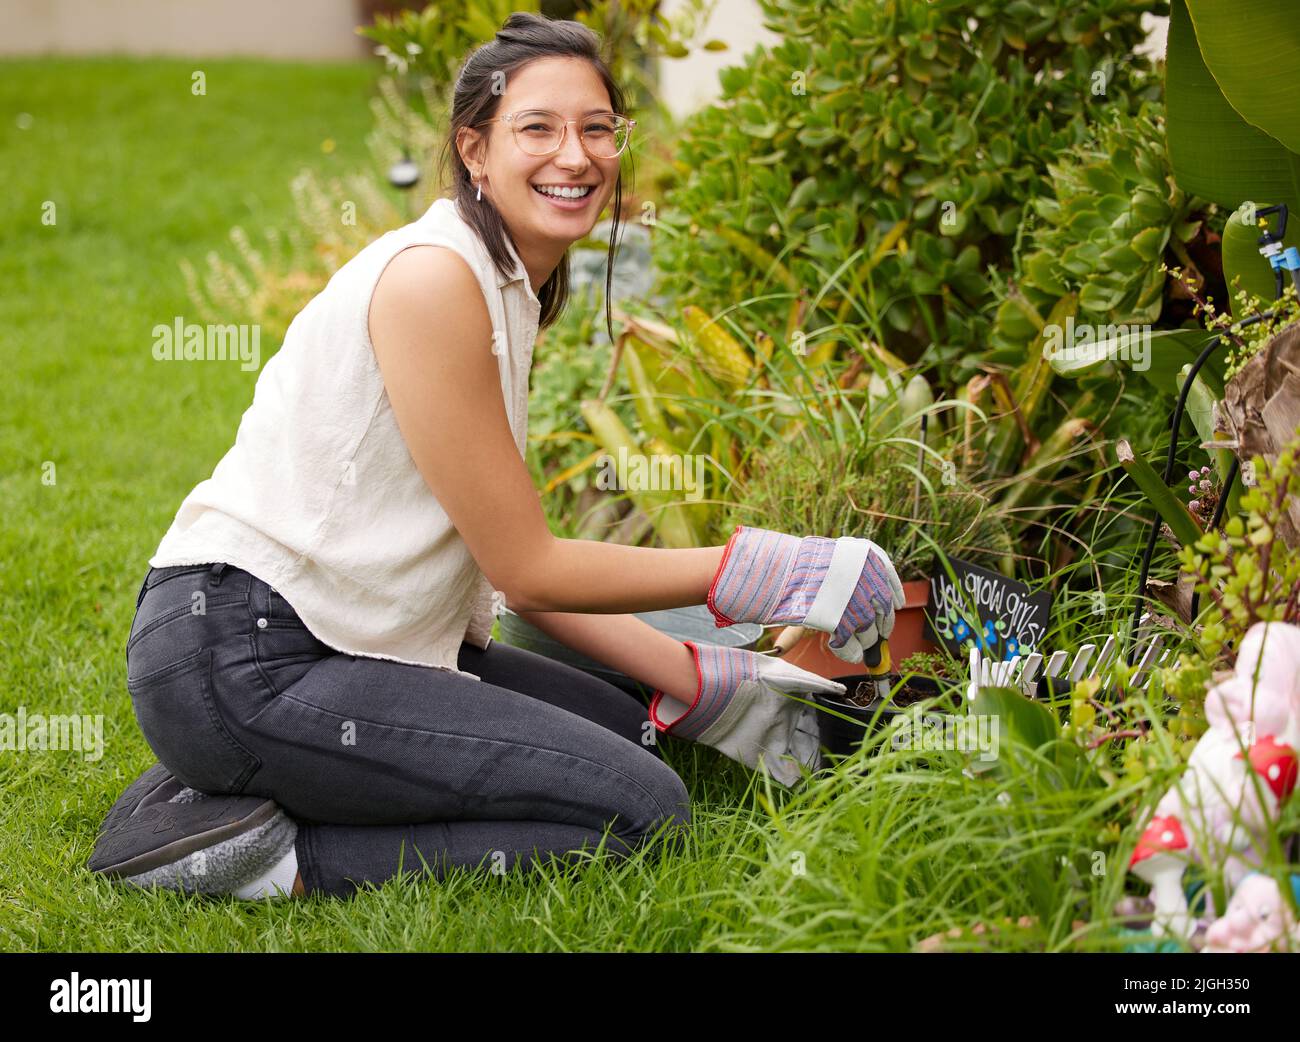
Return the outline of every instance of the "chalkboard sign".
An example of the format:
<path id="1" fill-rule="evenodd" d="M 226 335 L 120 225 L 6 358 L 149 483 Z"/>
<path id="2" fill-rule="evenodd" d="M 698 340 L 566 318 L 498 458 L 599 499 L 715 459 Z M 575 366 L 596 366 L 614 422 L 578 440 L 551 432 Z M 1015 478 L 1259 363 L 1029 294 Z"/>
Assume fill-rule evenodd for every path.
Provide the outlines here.
<path id="1" fill-rule="evenodd" d="M 949 558 L 958 585 L 944 571 L 930 579 L 931 593 L 926 622 L 926 636 L 942 644 L 955 654 L 964 655 L 972 646 L 978 647 L 982 655 L 1009 659 L 1019 655 L 1024 656 L 1037 649 L 1047 631 L 1051 602 L 1051 592 L 1031 593 L 1028 587 L 1001 574 L 956 558 Z"/>

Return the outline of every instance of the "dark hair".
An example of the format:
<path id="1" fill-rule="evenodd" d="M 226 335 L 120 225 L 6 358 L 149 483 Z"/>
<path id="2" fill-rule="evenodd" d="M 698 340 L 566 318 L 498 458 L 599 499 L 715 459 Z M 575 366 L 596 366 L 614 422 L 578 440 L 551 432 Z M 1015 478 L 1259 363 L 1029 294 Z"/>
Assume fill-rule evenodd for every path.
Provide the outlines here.
<path id="1" fill-rule="evenodd" d="M 491 88 L 534 60 L 557 57 L 572 57 L 588 60 L 607 88 L 613 112 L 625 112 L 625 97 L 600 52 L 600 36 L 577 21 L 551 19 L 528 12 L 513 12 L 506 20 L 494 39 L 475 49 L 460 68 L 454 85 L 452 109 L 442 164 L 445 182 L 446 156 L 450 156 L 455 203 L 462 218 L 478 231 L 495 265 L 504 276 L 512 269 L 506 243 L 508 233 L 502 218 L 487 197 L 476 201 L 476 190 L 455 142 L 459 131 L 496 117 L 503 94 Z M 537 294 L 541 307 L 538 327 L 544 329 L 560 317 L 570 294 L 568 250 Z M 605 306 L 609 336 L 614 339 L 611 312 L 612 269 L 622 203 L 622 172 L 621 165 L 613 196 L 611 230 L 607 260 Z"/>

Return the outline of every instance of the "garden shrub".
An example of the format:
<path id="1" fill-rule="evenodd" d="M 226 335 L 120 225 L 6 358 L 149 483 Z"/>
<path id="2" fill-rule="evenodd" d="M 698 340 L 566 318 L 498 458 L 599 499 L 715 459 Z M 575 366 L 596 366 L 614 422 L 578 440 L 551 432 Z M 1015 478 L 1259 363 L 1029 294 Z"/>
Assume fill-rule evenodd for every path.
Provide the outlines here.
<path id="1" fill-rule="evenodd" d="M 989 336 L 996 272 L 1009 270 L 1027 204 L 1051 192 L 1048 164 L 1086 141 L 1089 123 L 1106 109 L 1134 112 L 1141 99 L 1157 97 L 1160 89 L 1132 48 L 1144 38 L 1139 16 L 1151 5 L 1127 0 L 1019 0 L 997 3 L 854 0 L 828 7 L 813 0 L 760 0 L 766 24 L 785 38 L 721 72 L 722 98 L 687 121 L 679 146 L 678 175 L 656 220 L 667 230 L 656 245 L 666 292 L 713 313 L 773 289 L 814 294 L 857 250 L 864 250 L 804 321 L 808 329 L 836 319 L 862 325 L 903 358 L 951 364 L 954 382 L 970 375 Z M 762 304 L 777 327 L 789 299 Z"/>

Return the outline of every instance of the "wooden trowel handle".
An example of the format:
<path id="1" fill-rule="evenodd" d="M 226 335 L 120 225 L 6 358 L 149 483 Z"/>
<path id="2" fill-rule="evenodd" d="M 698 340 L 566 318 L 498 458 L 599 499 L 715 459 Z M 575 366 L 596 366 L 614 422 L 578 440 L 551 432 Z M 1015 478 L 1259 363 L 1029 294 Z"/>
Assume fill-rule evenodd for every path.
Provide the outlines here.
<path id="1" fill-rule="evenodd" d="M 774 641 L 774 652 L 776 656 L 781 656 L 789 652 L 803 636 L 805 632 L 805 627 L 798 625 L 785 627 L 777 636 Z"/>

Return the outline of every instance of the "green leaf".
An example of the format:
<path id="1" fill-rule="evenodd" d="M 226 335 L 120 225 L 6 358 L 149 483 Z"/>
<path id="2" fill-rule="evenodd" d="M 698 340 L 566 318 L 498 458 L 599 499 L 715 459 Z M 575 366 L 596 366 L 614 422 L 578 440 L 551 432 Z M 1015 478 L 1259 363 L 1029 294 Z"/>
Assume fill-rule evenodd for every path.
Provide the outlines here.
<path id="1" fill-rule="evenodd" d="M 1039 252 L 1030 256 L 1025 265 L 1029 280 L 1037 287 L 1045 291 L 1060 296 L 1068 292 L 1068 287 L 1059 277 L 1056 272 L 1053 258 L 1046 252 Z"/>
<path id="2" fill-rule="evenodd" d="M 1202 329 L 1185 329 L 1153 331 L 1129 327 L 1127 331 L 1092 343 L 1065 344 L 1065 330 L 1060 330 L 1054 340 L 1045 342 L 1044 349 L 1052 368 L 1060 375 L 1075 379 L 1097 372 L 1108 363 L 1132 367 L 1163 393 L 1168 393 L 1179 370 L 1194 360 L 1213 335 Z M 1220 353 L 1208 360 L 1203 368 L 1211 387 L 1221 391 L 1223 358 Z M 1096 330 L 1099 336 L 1107 327 Z"/>
<path id="3" fill-rule="evenodd" d="M 786 204 L 787 211 L 795 211 L 803 208 L 815 197 L 817 189 L 817 180 L 815 176 L 810 176 L 803 179 L 792 192 Z"/>
<path id="4" fill-rule="evenodd" d="M 1300 213 L 1300 157 L 1268 134 L 1245 121 L 1224 96 L 1205 63 L 1184 0 L 1172 0 L 1168 35 L 1166 80 L 1168 152 L 1177 184 L 1184 190 L 1234 209 L 1245 199 L 1268 200 L 1269 205 L 1284 201 L 1292 211 Z"/>
<path id="5" fill-rule="evenodd" d="M 1246 3 L 1226 3 L 1221 0 L 1186 0 L 1203 59 L 1229 104 L 1248 122 L 1281 142 L 1289 151 L 1300 152 L 1300 96 L 1296 90 L 1295 61 L 1300 49 L 1300 25 L 1294 0 L 1252 0 Z"/>
<path id="6" fill-rule="evenodd" d="M 1224 275 L 1229 291 L 1229 304 L 1235 316 L 1239 306 L 1235 299 L 1236 292 L 1243 290 L 1269 302 L 1275 298 L 1275 277 L 1269 262 L 1259 253 L 1258 239 L 1262 231 L 1254 218 L 1255 203 L 1248 201 L 1231 214 L 1226 223 L 1222 240 L 1222 254 Z M 1297 226 L 1288 220 L 1288 233 L 1284 238 L 1284 245 L 1295 245 L 1298 235 L 1293 229 Z M 1234 287 L 1234 279 L 1239 276 L 1241 285 Z"/>
<path id="7" fill-rule="evenodd" d="M 659 537 L 669 548 L 687 548 L 700 546 L 700 536 L 693 526 L 691 515 L 684 508 L 685 504 L 675 502 L 672 493 L 628 488 L 628 475 L 619 467 L 618 484 L 620 489 L 627 488 L 628 498 L 650 518 Z M 625 450 L 625 458 L 630 459 L 641 452 L 640 446 L 613 409 L 604 402 L 592 399 L 582 401 L 579 406 L 580 411 L 598 442 L 613 458 L 620 459 L 620 450 Z"/>
<path id="8" fill-rule="evenodd" d="M 1028 342 L 1038 336 L 1042 320 L 1037 318 L 1023 301 L 1014 297 L 1009 297 L 1000 304 L 996 314 L 996 323 L 1000 331 L 1010 339 Z"/>
<path id="9" fill-rule="evenodd" d="M 1155 262 L 1160 256 L 1167 241 L 1168 229 L 1154 227 L 1145 229 L 1134 237 L 1131 244 L 1134 252 L 1143 260 L 1149 262 Z"/>
<path id="10" fill-rule="evenodd" d="M 1202 442 L 1210 442 L 1216 439 L 1213 416 L 1216 397 L 1199 374 L 1189 390 L 1186 402 L 1186 411 Z M 1233 460 L 1232 452 L 1225 450 L 1207 450 L 1213 458 L 1221 479 L 1225 480 Z M 1189 365 L 1180 370 L 1174 390 L 1179 394 L 1190 369 Z"/>
<path id="11" fill-rule="evenodd" d="M 1013 742 L 1036 751 L 1060 736 L 1060 725 L 1054 713 L 1042 704 L 1027 698 L 1019 691 L 1011 688 L 987 687 L 982 689 L 967 703 L 970 715 L 990 716 L 996 719 L 998 742 Z M 988 770 L 990 765 L 986 764 L 983 769 Z"/>
<path id="12" fill-rule="evenodd" d="M 655 437 L 671 443 L 673 438 L 658 401 L 659 392 L 647 374 L 645 366 L 630 336 L 625 343 L 624 360 L 634 398 L 634 406 L 643 428 L 650 437 Z"/>
<path id="13" fill-rule="evenodd" d="M 1203 534 L 1199 524 L 1186 507 L 1175 495 L 1145 459 L 1136 455 L 1127 439 L 1120 439 L 1116 444 L 1117 458 L 1124 470 L 1146 496 L 1162 519 L 1168 524 L 1174 535 L 1183 546 L 1193 545 Z"/>

